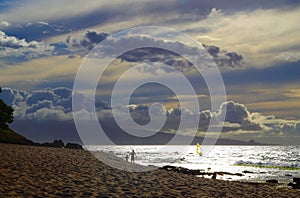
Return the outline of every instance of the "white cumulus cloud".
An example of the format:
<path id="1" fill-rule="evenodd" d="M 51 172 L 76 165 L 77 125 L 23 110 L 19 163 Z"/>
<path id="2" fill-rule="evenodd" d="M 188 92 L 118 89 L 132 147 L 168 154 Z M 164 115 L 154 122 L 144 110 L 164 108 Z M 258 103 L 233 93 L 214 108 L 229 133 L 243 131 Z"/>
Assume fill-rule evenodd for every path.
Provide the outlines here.
<path id="1" fill-rule="evenodd" d="M 16 37 L 7 35 L 4 31 L 0 31 L 0 52 L 1 50 L 0 58 L 13 57 L 17 57 L 21 58 L 28 59 L 36 58 L 44 56 L 49 55 L 51 54 L 54 47 L 48 45 L 43 42 L 32 41 L 28 42 L 24 39 L 19 39 Z"/>

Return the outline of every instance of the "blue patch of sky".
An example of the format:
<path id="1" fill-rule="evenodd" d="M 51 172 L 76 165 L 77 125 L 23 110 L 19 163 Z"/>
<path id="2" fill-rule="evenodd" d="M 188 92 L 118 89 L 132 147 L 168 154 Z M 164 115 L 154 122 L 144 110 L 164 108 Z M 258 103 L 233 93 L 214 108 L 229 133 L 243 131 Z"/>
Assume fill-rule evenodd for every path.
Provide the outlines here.
<path id="1" fill-rule="evenodd" d="M 68 55 L 70 54 L 70 50 L 69 50 L 67 45 L 65 43 L 59 42 L 61 43 L 54 43 L 49 45 L 54 47 L 54 53 L 57 55 Z"/>
<path id="2" fill-rule="evenodd" d="M 19 56 L 10 56 L 2 58 L 0 58 L 0 60 L 4 62 L 5 64 L 5 66 L 12 65 L 13 65 L 29 60 L 26 57 L 26 55 L 21 55 Z"/>
<path id="3" fill-rule="evenodd" d="M 16 2 L 23 2 L 21 1 L 7 0 L 0 0 L 0 12 L 9 10 L 10 8 L 14 7 Z"/>
<path id="4" fill-rule="evenodd" d="M 226 72 L 222 74 L 224 81 L 226 85 L 233 84 L 237 84 L 260 83 L 280 84 L 285 83 L 293 83 L 300 82 L 300 60 L 299 62 L 289 63 L 285 63 L 270 67 L 262 69 L 249 69 L 241 70 Z"/>
<path id="5" fill-rule="evenodd" d="M 70 30 L 61 25 L 56 24 L 44 25 L 46 24 L 37 23 L 33 23 L 31 24 L 24 24 L 17 26 L 12 26 L 8 28 L 5 30 L 6 34 L 17 37 L 17 38 L 21 39 L 25 38 L 26 42 L 33 41 L 41 41 L 49 37 L 67 33 L 71 31 Z"/>

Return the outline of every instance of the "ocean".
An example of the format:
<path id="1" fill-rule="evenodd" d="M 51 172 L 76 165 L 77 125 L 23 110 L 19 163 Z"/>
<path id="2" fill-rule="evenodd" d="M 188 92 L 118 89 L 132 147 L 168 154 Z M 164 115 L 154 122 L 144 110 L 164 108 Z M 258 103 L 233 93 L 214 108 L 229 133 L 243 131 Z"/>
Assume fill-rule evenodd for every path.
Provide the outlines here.
<path id="1" fill-rule="evenodd" d="M 125 159 L 126 154 L 128 154 L 134 149 L 136 153 L 136 163 L 147 166 L 151 165 L 159 167 L 169 165 L 193 169 L 200 169 L 206 172 L 219 172 L 242 173 L 242 176 L 236 176 L 224 174 L 223 176 L 218 175 L 216 179 L 256 182 L 264 182 L 270 179 L 275 179 L 282 183 L 287 183 L 292 181 L 293 177 L 300 177 L 300 146 L 214 146 L 212 150 L 207 155 L 203 156 L 198 155 L 196 151 L 196 145 L 192 146 L 175 146 L 153 145 L 141 146 L 129 145 L 127 146 L 86 146 L 85 148 L 92 151 L 103 151 L 117 156 L 118 157 Z"/>

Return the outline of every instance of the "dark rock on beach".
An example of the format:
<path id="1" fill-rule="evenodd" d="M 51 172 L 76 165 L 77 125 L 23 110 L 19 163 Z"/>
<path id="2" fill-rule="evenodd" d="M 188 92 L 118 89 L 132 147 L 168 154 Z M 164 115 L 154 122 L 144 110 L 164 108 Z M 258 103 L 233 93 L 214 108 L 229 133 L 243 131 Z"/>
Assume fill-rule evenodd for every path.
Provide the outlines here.
<path id="1" fill-rule="evenodd" d="M 82 145 L 74 143 L 67 143 L 65 147 L 65 148 L 72 149 L 79 149 L 83 150 L 83 149 Z"/>
<path id="2" fill-rule="evenodd" d="M 65 146 L 62 140 L 54 140 L 52 144 L 53 146 L 54 147 L 59 148 L 63 148 Z"/>
<path id="3" fill-rule="evenodd" d="M 289 186 L 290 186 L 294 189 L 300 189 L 300 178 L 293 178 L 293 182 L 290 182 L 286 185 Z"/>
<path id="4" fill-rule="evenodd" d="M 64 144 L 62 140 L 55 140 L 51 143 L 47 142 L 41 144 L 41 146 L 53 147 L 58 148 L 64 148 Z"/>
<path id="5" fill-rule="evenodd" d="M 293 189 L 300 189 L 300 184 L 294 184 L 293 187 Z"/>
<path id="6" fill-rule="evenodd" d="M 295 189 L 300 189 L 300 178 L 293 178 L 293 182 L 295 183 L 290 182 L 288 185 L 288 186 L 292 186 L 294 190 Z"/>
<path id="7" fill-rule="evenodd" d="M 293 178 L 293 182 L 298 183 L 300 183 L 300 178 L 295 178 L 297 177 Z"/>
<path id="8" fill-rule="evenodd" d="M 228 175 L 239 176 L 243 176 L 243 174 L 242 173 L 238 173 L 220 172 L 204 172 L 204 170 L 198 169 L 194 170 L 181 167 L 169 166 L 164 166 L 159 169 L 163 169 L 168 171 L 172 171 L 189 175 L 202 176 L 206 175 L 209 176 L 214 176 L 211 178 L 216 179 L 217 174 L 218 175 Z"/>
<path id="9" fill-rule="evenodd" d="M 278 180 L 272 179 L 268 180 L 266 180 L 267 183 L 271 183 L 278 184 L 279 183 Z"/>
<path id="10" fill-rule="evenodd" d="M 243 173 L 248 174 L 253 174 L 255 172 L 245 170 L 244 172 L 243 170 Z"/>
<path id="11" fill-rule="evenodd" d="M 298 183 L 294 183 L 290 182 L 286 185 L 289 186 L 290 186 L 294 189 L 300 189 L 300 184 Z"/>
<path id="12" fill-rule="evenodd" d="M 168 171 L 172 171 L 185 174 L 190 175 L 203 175 L 206 173 L 201 171 L 204 171 L 202 170 L 194 170 L 181 167 L 169 166 L 164 166 L 159 169 L 163 169 Z"/>
<path id="13" fill-rule="evenodd" d="M 83 150 L 83 149 L 82 145 L 75 143 L 68 143 L 65 145 L 62 140 L 55 140 L 51 143 L 48 142 L 40 144 L 37 143 L 36 146 L 44 146 L 48 147 L 61 148 L 76 149 L 80 149 Z"/>

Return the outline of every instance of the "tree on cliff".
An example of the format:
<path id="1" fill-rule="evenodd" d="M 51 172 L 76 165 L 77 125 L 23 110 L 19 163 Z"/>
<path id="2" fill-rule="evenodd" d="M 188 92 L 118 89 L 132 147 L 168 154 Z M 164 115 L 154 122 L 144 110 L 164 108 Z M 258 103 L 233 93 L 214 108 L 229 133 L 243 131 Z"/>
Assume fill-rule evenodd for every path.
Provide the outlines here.
<path id="1" fill-rule="evenodd" d="M 8 127 L 7 123 L 12 123 L 14 119 L 13 115 L 13 111 L 14 111 L 12 107 L 5 104 L 3 100 L 1 98 L 0 100 L 0 129 L 7 129 Z M 0 88 L 0 93 L 2 93 L 1 86 Z"/>

